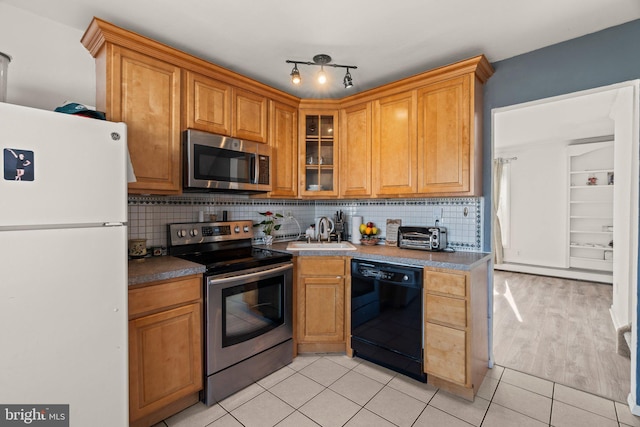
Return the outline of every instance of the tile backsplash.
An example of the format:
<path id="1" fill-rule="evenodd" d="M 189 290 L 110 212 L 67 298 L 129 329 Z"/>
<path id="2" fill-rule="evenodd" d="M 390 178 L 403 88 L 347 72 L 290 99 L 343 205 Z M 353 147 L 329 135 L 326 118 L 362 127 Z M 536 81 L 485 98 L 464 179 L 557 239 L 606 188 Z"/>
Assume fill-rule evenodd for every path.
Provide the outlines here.
<path id="1" fill-rule="evenodd" d="M 314 222 L 314 218 L 321 216 L 333 217 L 337 211 L 342 210 L 349 225 L 353 215 L 363 216 L 365 222 L 372 221 L 380 228 L 380 236 L 386 237 L 386 219 L 401 219 L 403 225 L 413 225 L 417 226 L 434 225 L 437 219 L 440 225 L 447 227 L 449 247 L 459 251 L 481 251 L 483 246 L 482 220 L 484 199 L 480 198 L 398 199 L 354 200 L 311 200 L 255 199 L 240 195 L 196 194 L 179 196 L 131 196 L 128 200 L 129 228 L 129 238 L 146 238 L 148 247 L 167 246 L 166 223 L 197 222 L 201 211 L 206 221 L 214 213 L 221 221 L 223 211 L 227 211 L 228 220 L 251 220 L 256 224 L 263 219 L 258 212 L 272 211 L 283 215 L 282 226 L 275 234 L 275 240 L 292 240 L 304 233 L 307 227 Z M 260 242 L 262 235 L 256 228 L 256 242 Z"/>

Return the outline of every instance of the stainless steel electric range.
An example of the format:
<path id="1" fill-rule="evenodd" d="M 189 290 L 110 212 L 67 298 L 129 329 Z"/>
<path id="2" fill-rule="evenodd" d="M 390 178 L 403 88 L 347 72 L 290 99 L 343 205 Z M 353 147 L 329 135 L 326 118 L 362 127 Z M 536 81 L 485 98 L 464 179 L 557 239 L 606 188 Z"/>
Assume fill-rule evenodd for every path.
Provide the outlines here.
<path id="1" fill-rule="evenodd" d="M 252 221 L 217 222 L 177 223 L 167 225 L 169 254 L 181 258 L 205 265 L 207 270 L 204 276 L 204 388 L 202 399 L 205 404 L 212 405 L 291 362 L 293 353 L 292 332 L 292 302 L 293 268 L 292 258 L 290 254 L 252 247 L 253 227 Z"/>

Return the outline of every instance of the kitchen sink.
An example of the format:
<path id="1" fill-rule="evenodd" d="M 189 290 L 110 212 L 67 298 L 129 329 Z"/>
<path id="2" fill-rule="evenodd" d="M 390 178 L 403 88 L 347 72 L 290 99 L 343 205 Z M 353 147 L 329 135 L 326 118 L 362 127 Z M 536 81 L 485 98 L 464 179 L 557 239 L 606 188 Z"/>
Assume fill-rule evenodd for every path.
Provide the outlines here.
<path id="1" fill-rule="evenodd" d="M 338 251 L 344 251 L 357 250 L 357 248 L 352 244 L 348 242 L 312 242 L 310 243 L 306 242 L 297 241 L 293 242 L 289 242 L 286 249 L 289 250 L 315 250 Z"/>

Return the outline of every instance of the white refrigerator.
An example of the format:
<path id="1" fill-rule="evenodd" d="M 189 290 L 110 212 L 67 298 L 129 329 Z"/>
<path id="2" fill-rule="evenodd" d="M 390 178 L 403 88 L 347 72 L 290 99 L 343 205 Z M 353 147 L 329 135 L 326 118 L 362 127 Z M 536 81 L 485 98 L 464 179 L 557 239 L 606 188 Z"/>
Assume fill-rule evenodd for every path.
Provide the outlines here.
<path id="1" fill-rule="evenodd" d="M 120 427 L 128 425 L 127 264 L 127 237 L 126 128 L 124 124 L 0 103 L 0 153 L 3 161 L 0 179 L 0 426 L 8 417 L 17 420 L 33 417 L 32 426 L 45 416 L 62 422 L 56 425 Z"/>

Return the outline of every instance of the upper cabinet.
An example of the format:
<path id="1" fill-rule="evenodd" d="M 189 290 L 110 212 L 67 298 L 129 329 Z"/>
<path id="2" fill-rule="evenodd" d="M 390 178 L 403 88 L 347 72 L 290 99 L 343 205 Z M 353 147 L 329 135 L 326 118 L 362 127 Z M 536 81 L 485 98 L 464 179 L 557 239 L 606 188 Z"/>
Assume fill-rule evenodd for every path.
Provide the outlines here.
<path id="1" fill-rule="evenodd" d="M 185 109 L 186 127 L 224 135 L 231 135 L 231 97 L 232 88 L 230 85 L 196 73 L 188 71 L 186 74 L 186 88 L 184 97 L 185 101 Z"/>
<path id="2" fill-rule="evenodd" d="M 395 95 L 384 97 L 374 101 L 374 112 L 375 120 L 373 144 L 373 171 L 375 178 L 374 194 L 382 196 L 390 196 L 413 195 L 416 191 L 416 177 L 417 173 L 416 160 L 417 156 L 416 137 L 416 101 L 415 90 Z"/>
<path id="3" fill-rule="evenodd" d="M 482 86 L 494 71 L 483 55 L 435 69 L 338 100 L 303 100 L 155 41 L 94 18 L 82 39 L 82 43 L 96 59 L 96 108 L 106 112 L 108 120 L 123 121 L 128 125 L 128 143 L 137 183 L 129 183 L 129 193 L 176 194 L 181 193 L 181 133 L 189 128 L 270 144 L 273 148 L 273 191 L 269 196 L 317 198 L 480 196 L 482 171 L 481 142 Z"/>
<path id="4" fill-rule="evenodd" d="M 284 104 L 275 101 L 271 101 L 269 114 L 270 120 L 269 130 L 270 128 L 269 142 L 272 148 L 271 176 L 272 184 L 272 190 L 269 196 L 276 197 L 296 197 L 298 194 L 298 153 L 297 112 L 297 108 Z"/>
<path id="5" fill-rule="evenodd" d="M 369 96 L 357 95 L 353 96 L 373 100 L 373 194 L 382 197 L 482 196 L 482 159 L 481 154 L 482 86 L 494 71 L 483 55 L 423 73 L 371 91 Z"/>
<path id="6" fill-rule="evenodd" d="M 304 196 L 321 197 L 334 197 L 338 195 L 338 171 L 336 162 L 339 156 L 337 134 L 338 112 L 329 110 L 301 110 L 300 119 L 300 151 L 301 189 L 300 194 Z"/>
<path id="7" fill-rule="evenodd" d="M 366 197 L 372 195 L 372 104 L 369 102 L 343 109 L 340 115 L 341 128 L 340 141 L 341 139 L 339 160 L 340 176 L 339 189 L 341 197 Z"/>
<path id="8" fill-rule="evenodd" d="M 267 115 L 268 101 L 266 97 L 258 95 L 249 91 L 237 88 L 234 88 L 233 95 L 232 136 L 242 139 L 265 143 L 267 142 Z"/>
<path id="9" fill-rule="evenodd" d="M 181 192 L 180 153 L 181 130 L 180 125 L 181 79 L 181 69 L 173 64 L 150 54 L 146 54 L 121 46 L 109 44 L 98 53 L 96 64 L 97 75 L 107 77 L 96 80 L 97 92 L 96 103 L 99 110 L 105 111 L 108 120 L 127 123 L 128 133 L 128 146 L 137 181 L 129 184 L 129 193 L 177 194 Z"/>
<path id="10" fill-rule="evenodd" d="M 470 176 L 474 166 L 471 161 L 477 154 L 471 144 L 472 111 L 470 84 L 470 76 L 466 75 L 427 86 L 418 90 L 418 185 L 417 192 L 426 194 L 441 193 L 451 193 L 477 195 L 472 189 L 475 183 L 475 177 Z"/>
<path id="11" fill-rule="evenodd" d="M 186 76 L 185 107 L 186 127 L 258 142 L 266 143 L 268 139 L 267 131 L 268 103 L 267 98 L 200 74 L 187 71 Z"/>
<path id="12" fill-rule="evenodd" d="M 125 30 L 95 17 L 82 38 L 82 43 L 96 60 L 96 107 L 105 112 L 108 120 L 125 122 L 128 127 L 128 145 L 137 182 L 129 184 L 129 194 L 179 194 L 182 190 L 181 136 L 184 129 L 191 128 L 263 143 L 269 143 L 269 101 L 276 101 L 297 110 L 298 98 L 135 33 Z M 276 158 L 281 154 L 295 168 L 298 160 L 285 151 L 273 153 Z M 294 133 L 298 124 L 293 124 Z"/>
<path id="13" fill-rule="evenodd" d="M 94 18 L 82 39 L 84 45 L 96 59 L 96 107 L 106 113 L 108 120 L 125 122 L 128 130 L 128 147 L 137 182 L 129 183 L 129 193 L 178 194 L 182 191 L 181 178 L 181 111 L 182 69 L 161 51 L 151 48 L 143 49 L 137 41 L 128 39 L 127 32 L 103 21 Z"/>

